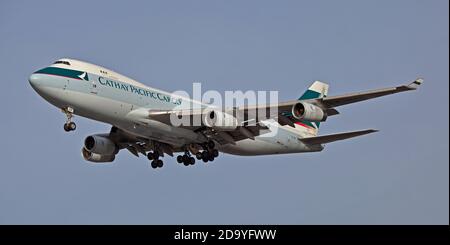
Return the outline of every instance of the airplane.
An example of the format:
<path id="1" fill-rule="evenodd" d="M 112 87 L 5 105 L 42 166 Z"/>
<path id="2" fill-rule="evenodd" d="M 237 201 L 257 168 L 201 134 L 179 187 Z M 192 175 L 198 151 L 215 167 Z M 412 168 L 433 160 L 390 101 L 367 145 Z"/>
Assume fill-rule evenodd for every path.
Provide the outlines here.
<path id="1" fill-rule="evenodd" d="M 316 80 L 298 99 L 281 103 L 208 109 L 210 105 L 184 97 L 180 97 L 158 89 L 150 87 L 104 67 L 73 59 L 64 58 L 56 61 L 52 64 L 31 74 L 28 80 L 33 89 L 48 102 L 60 109 L 68 118 L 64 125 L 64 130 L 68 132 L 75 130 L 76 126 L 72 119 L 76 115 L 113 125 L 108 133 L 90 135 L 86 137 L 81 151 L 84 159 L 93 163 L 104 163 L 113 162 L 119 150 L 126 149 L 135 156 L 144 155 L 151 161 L 151 167 L 157 169 L 163 166 L 162 157 L 177 154 L 177 162 L 186 166 L 194 165 L 196 161 L 211 162 L 219 156 L 219 152 L 245 156 L 314 152 L 323 151 L 324 144 L 377 132 L 373 129 L 355 131 L 318 136 L 319 126 L 329 117 L 339 114 L 336 107 L 401 92 L 416 90 L 424 81 L 420 78 L 406 85 L 335 96 L 328 96 L 328 84 Z M 201 118 L 200 123 L 196 125 L 172 125 L 170 118 L 176 115 L 186 116 L 192 121 L 194 117 Z M 252 109 L 268 112 L 272 108 L 276 112 L 261 118 L 254 113 L 250 113 Z M 192 109 L 193 104 L 199 105 L 199 109 Z M 272 131 L 277 134 L 267 137 Z"/>

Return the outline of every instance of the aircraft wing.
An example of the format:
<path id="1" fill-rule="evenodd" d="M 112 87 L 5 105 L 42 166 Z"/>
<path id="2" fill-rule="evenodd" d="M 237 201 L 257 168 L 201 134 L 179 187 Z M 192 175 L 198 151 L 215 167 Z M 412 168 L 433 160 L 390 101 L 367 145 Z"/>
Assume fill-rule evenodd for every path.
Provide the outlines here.
<path id="1" fill-rule="evenodd" d="M 312 137 L 310 137 L 299 139 L 304 143 L 309 145 L 313 145 L 324 144 L 332 142 L 346 139 L 363 135 L 371 133 L 378 132 L 378 130 L 370 129 L 369 130 L 365 130 L 348 132 L 335 134 Z"/>
<path id="2" fill-rule="evenodd" d="M 240 107 L 235 107 L 221 111 L 237 118 L 237 128 L 230 130 L 212 129 L 205 125 L 202 120 L 205 115 L 204 109 L 166 110 L 150 110 L 142 108 L 132 111 L 128 115 L 137 121 L 147 125 L 151 121 L 157 121 L 161 123 L 191 130 L 195 133 L 205 133 L 214 138 L 221 144 L 225 144 L 229 143 L 233 144 L 237 141 L 248 138 L 252 139 L 256 136 L 265 132 L 268 128 L 260 122 L 261 120 L 270 119 L 274 119 L 281 125 L 288 125 L 293 127 L 296 119 L 292 117 L 292 107 L 301 101 L 313 104 L 323 109 L 327 116 L 339 114 L 335 107 L 397 93 L 407 91 L 415 90 L 423 83 L 423 79 L 418 79 L 411 83 L 395 87 L 374 90 L 337 96 L 333 96 L 302 100 L 295 100 L 274 104 L 252 105 L 247 105 Z M 326 136 L 322 136 L 311 138 L 306 138 L 302 140 L 308 144 L 321 144 L 374 132 L 373 130 L 369 130 Z M 189 125 L 173 125 L 171 118 L 172 116 L 184 117 L 188 116 L 190 123 Z M 196 117 L 197 123 L 193 123 Z"/>
<path id="3" fill-rule="evenodd" d="M 381 89 L 372 90 L 364 92 L 353 93 L 337 96 L 333 96 L 302 100 L 295 100 L 276 104 L 262 105 L 248 106 L 240 108 L 235 108 L 235 113 L 244 115 L 246 120 L 251 120 L 248 118 L 257 117 L 248 112 L 258 113 L 265 112 L 268 118 L 278 119 L 278 122 L 282 125 L 288 124 L 292 126 L 294 122 L 290 118 L 292 110 L 292 106 L 296 104 L 300 101 L 311 103 L 322 108 L 328 117 L 339 114 L 335 107 L 371 99 L 401 92 L 415 90 L 423 83 L 423 79 L 419 78 L 409 84 L 400 86 Z M 268 112 L 276 112 L 271 114 Z M 270 110 L 275 109 L 277 110 Z"/>
<path id="4" fill-rule="evenodd" d="M 373 90 L 365 92 L 352 93 L 344 95 L 336 96 L 331 96 L 313 100 L 314 101 L 319 104 L 326 108 L 331 108 L 348 104 L 358 102 L 375 98 L 383 96 L 397 93 L 407 91 L 415 90 L 423 83 L 423 79 L 418 79 L 407 85 L 403 85 L 395 87 L 380 89 Z"/>

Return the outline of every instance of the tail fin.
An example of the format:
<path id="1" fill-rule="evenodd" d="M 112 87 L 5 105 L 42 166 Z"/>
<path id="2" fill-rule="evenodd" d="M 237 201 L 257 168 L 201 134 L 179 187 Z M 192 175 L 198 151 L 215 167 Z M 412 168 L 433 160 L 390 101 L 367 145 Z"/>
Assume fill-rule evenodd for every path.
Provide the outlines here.
<path id="1" fill-rule="evenodd" d="M 304 93 L 299 99 L 300 100 L 313 99 L 317 98 L 326 97 L 328 93 L 328 91 L 329 85 L 325 83 L 319 81 L 315 81 Z"/>
<path id="2" fill-rule="evenodd" d="M 303 100 L 319 98 L 326 97 L 328 93 L 328 91 L 329 85 L 325 83 L 319 81 L 315 81 L 303 94 L 299 99 L 299 100 Z M 318 130 L 320 126 L 320 122 L 312 122 L 304 120 L 294 123 L 296 124 L 303 127 L 307 127 L 311 133 L 311 134 L 316 135 L 318 134 Z"/>

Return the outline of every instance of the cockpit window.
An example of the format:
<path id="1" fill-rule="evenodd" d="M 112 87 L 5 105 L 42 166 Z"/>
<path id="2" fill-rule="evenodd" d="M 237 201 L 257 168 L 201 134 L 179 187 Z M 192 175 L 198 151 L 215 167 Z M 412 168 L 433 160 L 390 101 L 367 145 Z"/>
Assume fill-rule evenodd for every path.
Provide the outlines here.
<path id="1" fill-rule="evenodd" d="M 70 67 L 70 63 L 67 61 L 57 61 L 52 64 L 62 64 L 69 65 Z"/>

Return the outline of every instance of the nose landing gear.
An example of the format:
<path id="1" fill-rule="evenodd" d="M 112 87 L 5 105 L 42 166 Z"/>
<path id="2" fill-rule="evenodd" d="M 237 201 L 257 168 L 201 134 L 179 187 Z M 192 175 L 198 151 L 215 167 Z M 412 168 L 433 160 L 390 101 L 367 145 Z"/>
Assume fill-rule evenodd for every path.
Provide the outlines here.
<path id="1" fill-rule="evenodd" d="M 72 121 L 74 110 L 74 109 L 70 107 L 65 107 L 67 108 L 62 108 L 62 112 L 66 115 L 67 119 L 67 120 L 63 127 L 66 132 L 73 131 L 76 129 L 76 124 L 73 122 Z"/>

